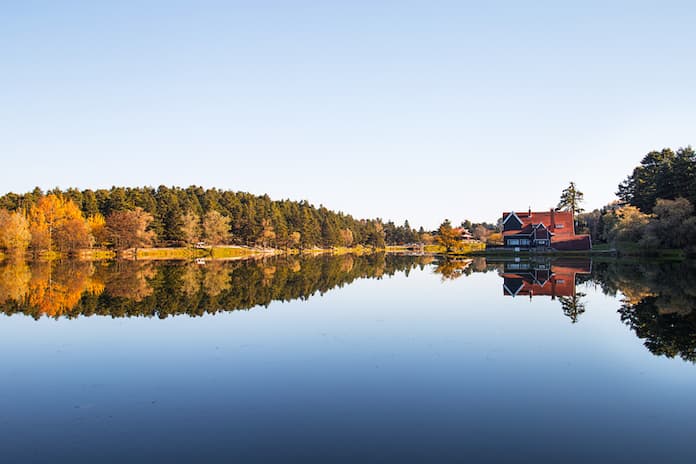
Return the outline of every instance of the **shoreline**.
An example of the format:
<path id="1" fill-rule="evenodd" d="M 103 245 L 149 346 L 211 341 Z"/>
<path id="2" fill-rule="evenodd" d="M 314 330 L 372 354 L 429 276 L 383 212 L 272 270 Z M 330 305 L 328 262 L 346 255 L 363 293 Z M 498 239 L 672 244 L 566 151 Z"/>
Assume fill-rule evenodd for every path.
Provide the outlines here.
<path id="1" fill-rule="evenodd" d="M 129 249 L 118 252 L 113 250 L 101 249 L 90 249 L 69 253 L 52 252 L 26 253 L 16 256 L 5 254 L 0 250 L 0 262 L 12 259 L 19 259 L 27 261 L 56 261 L 60 260 L 97 261 L 112 261 L 119 260 L 134 261 L 195 260 L 199 259 L 220 261 L 228 260 L 254 259 L 275 256 L 310 255 L 321 255 L 325 254 L 338 255 L 348 254 L 361 255 L 377 253 L 401 253 L 414 251 L 404 247 L 397 247 L 375 248 L 361 246 L 353 247 L 347 247 L 295 249 L 260 248 L 240 246 L 217 246 L 204 248 L 186 247 L 160 247 Z"/>
<path id="2" fill-rule="evenodd" d="M 231 260 L 256 259 L 277 256 L 310 255 L 340 255 L 347 254 L 362 255 L 378 253 L 395 253 L 429 255 L 456 258 L 470 257 L 531 259 L 536 257 L 601 258 L 638 258 L 680 261 L 690 259 L 683 250 L 659 249 L 639 252 L 633 249 L 625 250 L 614 248 L 604 248 L 586 251 L 553 251 L 537 252 L 504 250 L 500 249 L 490 250 L 470 250 L 446 252 L 440 245 L 428 245 L 419 250 L 404 246 L 387 246 L 383 248 L 363 247 L 365 246 L 300 249 L 261 248 L 229 245 L 200 248 L 190 247 L 161 247 L 130 249 L 117 252 L 113 250 L 101 249 L 80 250 L 74 253 L 44 252 L 36 254 L 30 253 L 14 256 L 0 251 L 0 262 L 19 258 L 26 261 L 53 261 L 67 259 L 73 259 L 81 261 L 113 261 L 117 260 L 142 261 Z"/>

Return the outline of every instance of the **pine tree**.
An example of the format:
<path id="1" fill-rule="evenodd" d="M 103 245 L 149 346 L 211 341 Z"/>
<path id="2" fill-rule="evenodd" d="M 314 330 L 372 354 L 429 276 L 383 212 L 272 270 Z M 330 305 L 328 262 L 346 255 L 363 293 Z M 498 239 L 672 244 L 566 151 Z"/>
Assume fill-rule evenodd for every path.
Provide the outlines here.
<path id="1" fill-rule="evenodd" d="M 574 182 L 571 181 L 568 187 L 562 191 L 561 197 L 556 210 L 561 210 L 572 211 L 574 215 L 581 213 L 585 210 L 580 207 L 580 205 L 584 200 L 584 194 L 578 190 Z"/>

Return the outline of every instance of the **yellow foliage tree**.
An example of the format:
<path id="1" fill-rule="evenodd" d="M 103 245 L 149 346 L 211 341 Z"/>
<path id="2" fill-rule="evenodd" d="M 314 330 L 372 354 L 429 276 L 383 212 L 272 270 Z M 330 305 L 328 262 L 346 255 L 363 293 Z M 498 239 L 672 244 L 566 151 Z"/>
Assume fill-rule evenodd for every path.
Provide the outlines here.
<path id="1" fill-rule="evenodd" d="M 96 245 L 101 246 L 105 244 L 108 240 L 108 233 L 106 227 L 106 221 L 103 215 L 99 213 L 98 213 L 87 218 L 87 223 L 90 233 L 94 239 Z"/>
<path id="2" fill-rule="evenodd" d="M 71 200 L 59 195 L 51 194 L 39 199 L 37 203 L 29 210 L 29 220 L 32 239 L 31 246 L 37 250 L 50 250 L 71 251 L 90 245 L 90 235 L 88 226 L 79 207 Z"/>
<path id="3" fill-rule="evenodd" d="M 27 249 L 31 240 L 31 235 L 28 222 L 24 215 L 18 212 L 11 212 L 4 209 L 0 209 L 0 247 L 13 254 L 21 254 Z"/>

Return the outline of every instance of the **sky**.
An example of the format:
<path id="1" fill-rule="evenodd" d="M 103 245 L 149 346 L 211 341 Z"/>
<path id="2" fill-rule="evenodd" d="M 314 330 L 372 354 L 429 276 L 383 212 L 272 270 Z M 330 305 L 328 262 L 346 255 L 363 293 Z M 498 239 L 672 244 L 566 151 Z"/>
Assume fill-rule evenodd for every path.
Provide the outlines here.
<path id="1" fill-rule="evenodd" d="M 494 222 L 502 211 L 551 208 L 572 179 L 585 194 L 585 209 L 600 207 L 613 200 L 617 186 L 650 150 L 696 144 L 696 2 L 655 2 L 277 1 L 205 1 L 29 2 L 3 2 L 0 11 L 0 193 L 23 192 L 35 188 L 107 188 L 111 186 L 199 185 L 300 200 L 363 217 L 379 217 L 433 229 L 444 219 Z"/>

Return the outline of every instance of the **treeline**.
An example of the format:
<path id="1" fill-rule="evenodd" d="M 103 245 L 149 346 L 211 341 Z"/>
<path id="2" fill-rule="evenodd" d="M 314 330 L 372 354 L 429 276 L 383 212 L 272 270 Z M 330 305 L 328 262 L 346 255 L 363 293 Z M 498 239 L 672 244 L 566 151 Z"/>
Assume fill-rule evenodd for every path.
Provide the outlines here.
<path id="1" fill-rule="evenodd" d="M 322 206 L 316 207 L 306 201 L 272 200 L 266 195 L 260 196 L 242 192 L 196 187 L 181 188 L 160 186 L 156 189 L 114 187 L 110 189 L 88 190 L 69 189 L 44 192 L 39 189 L 23 194 L 8 193 L 0 198 L 0 248 L 21 252 L 28 247 L 35 251 L 71 251 L 93 246 L 108 246 L 120 249 L 150 246 L 183 246 L 203 241 L 209 244 L 228 244 L 282 248 L 303 248 L 363 245 L 374 247 L 418 241 L 421 234 L 406 223 L 400 226 L 377 219 L 357 219 L 345 213 L 332 211 Z"/>
<path id="2" fill-rule="evenodd" d="M 632 243 L 647 251 L 659 248 L 683 249 L 696 254 L 696 212 L 694 208 L 696 204 L 696 152 L 690 147 L 675 150 L 667 149 L 648 153 L 628 177 L 619 185 L 617 194 L 620 200 L 601 209 L 577 216 L 580 224 L 591 234 L 594 243 Z"/>

